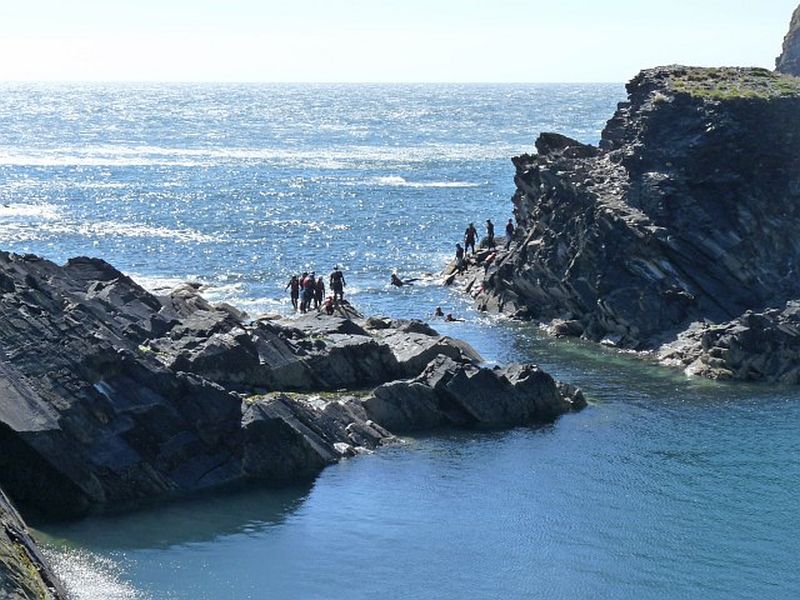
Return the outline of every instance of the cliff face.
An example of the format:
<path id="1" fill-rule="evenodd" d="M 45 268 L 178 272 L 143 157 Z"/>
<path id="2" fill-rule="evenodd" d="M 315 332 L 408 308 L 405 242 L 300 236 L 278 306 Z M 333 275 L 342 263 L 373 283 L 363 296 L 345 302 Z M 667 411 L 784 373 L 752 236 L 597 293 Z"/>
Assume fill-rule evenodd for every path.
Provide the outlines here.
<path id="1" fill-rule="evenodd" d="M 538 154 L 515 157 L 517 191 L 512 201 L 519 226 L 511 252 L 499 254 L 488 269 L 477 301 L 482 308 L 555 323 L 557 331 L 633 349 L 652 349 L 673 338 L 695 320 L 726 322 L 749 310 L 778 306 L 800 294 L 800 160 L 800 81 L 761 69 L 704 69 L 673 66 L 643 71 L 627 85 L 629 101 L 621 104 L 603 132 L 600 147 L 587 146 L 556 134 L 542 134 L 536 144 Z"/>
<path id="2" fill-rule="evenodd" d="M 779 72 L 800 77 L 800 6 L 793 12 L 789 30 L 784 39 L 782 53 L 776 60 L 776 68 Z"/>

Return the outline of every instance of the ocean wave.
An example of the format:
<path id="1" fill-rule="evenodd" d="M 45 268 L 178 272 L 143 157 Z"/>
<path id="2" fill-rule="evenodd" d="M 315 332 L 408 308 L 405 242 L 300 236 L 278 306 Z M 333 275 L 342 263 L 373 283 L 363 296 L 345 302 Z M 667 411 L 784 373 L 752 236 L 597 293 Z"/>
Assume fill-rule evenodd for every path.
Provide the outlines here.
<path id="1" fill-rule="evenodd" d="M 329 169 L 349 168 L 370 163 L 421 163 L 446 160 L 463 161 L 505 158 L 525 150 L 502 144 L 479 145 L 475 144 L 443 143 L 418 146 L 378 146 L 346 145 L 334 147 L 298 148 L 176 148 L 153 146 L 102 145 L 77 147 L 71 146 L 48 148 L 0 148 L 0 165 L 9 166 L 65 167 L 72 166 L 158 166 L 207 167 L 225 163 L 260 162 L 277 163 Z M 404 182 L 422 187 L 442 187 L 483 185 L 466 182 L 436 182 L 424 183 Z"/>
<path id="2" fill-rule="evenodd" d="M 59 216 L 57 207 L 52 204 L 29 204 L 21 203 L 19 204 L 4 204 L 0 205 L 0 219 L 11 219 L 20 217 L 35 218 L 50 220 L 57 219 Z"/>
<path id="3" fill-rule="evenodd" d="M 380 186 L 419 188 L 471 188 L 480 187 L 486 183 L 481 183 L 457 181 L 444 181 L 422 182 L 409 181 L 400 176 L 386 176 L 374 178 L 370 183 Z"/>
<path id="4" fill-rule="evenodd" d="M 119 237 L 141 239 L 166 239 L 174 242 L 185 243 L 211 243 L 224 242 L 226 237 L 219 235 L 207 235 L 192 229 L 173 229 L 162 226 L 151 226 L 142 224 L 105 221 L 90 223 L 70 223 L 45 221 L 41 222 L 31 223 L 9 220 L 0 230 L 0 241 L 15 243 L 48 239 L 57 236 L 76 235 L 91 238 Z"/>

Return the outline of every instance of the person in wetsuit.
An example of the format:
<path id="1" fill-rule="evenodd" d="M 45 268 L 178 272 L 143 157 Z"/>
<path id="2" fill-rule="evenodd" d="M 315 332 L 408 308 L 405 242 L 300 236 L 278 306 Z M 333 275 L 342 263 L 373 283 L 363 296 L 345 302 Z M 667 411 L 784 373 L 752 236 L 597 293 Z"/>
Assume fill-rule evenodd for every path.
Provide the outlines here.
<path id="1" fill-rule="evenodd" d="M 473 255 L 475 254 L 475 243 L 477 235 L 477 231 L 472 223 L 471 222 L 465 232 L 464 238 L 465 246 L 465 251 L 471 247 Z"/>
<path id="2" fill-rule="evenodd" d="M 464 249 L 459 242 L 456 245 L 456 251 L 455 255 L 456 261 L 456 269 L 459 273 L 464 271 L 465 265 L 464 258 L 465 254 Z"/>
<path id="3" fill-rule="evenodd" d="M 298 302 L 300 291 L 300 282 L 297 275 L 292 275 L 290 280 L 285 289 L 291 288 L 290 294 L 291 302 L 295 312 L 298 310 Z"/>
<path id="4" fill-rule="evenodd" d="M 343 289 L 346 285 L 346 282 L 342 273 L 338 266 L 335 266 L 333 271 L 330 275 L 329 281 L 331 289 L 333 292 L 334 301 L 338 300 L 343 300 Z"/>
<path id="5" fill-rule="evenodd" d="M 320 276 L 317 280 L 315 285 L 314 292 L 314 309 L 320 310 L 322 305 L 324 294 L 325 296 L 325 285 L 322 277 Z"/>
<path id="6" fill-rule="evenodd" d="M 508 250 L 512 241 L 515 230 L 515 228 L 513 224 L 512 219 L 509 219 L 507 224 L 505 228 L 506 234 L 506 242 L 505 249 Z"/>
<path id="7" fill-rule="evenodd" d="M 495 234 L 494 225 L 490 219 L 487 219 L 486 223 L 487 237 L 487 247 L 494 248 L 495 244 L 494 240 Z"/>
<path id="8" fill-rule="evenodd" d="M 391 284 L 395 286 L 400 287 L 407 285 L 413 285 L 413 282 L 417 281 L 418 278 L 409 279 L 405 280 L 400 279 L 396 273 L 391 274 Z"/>

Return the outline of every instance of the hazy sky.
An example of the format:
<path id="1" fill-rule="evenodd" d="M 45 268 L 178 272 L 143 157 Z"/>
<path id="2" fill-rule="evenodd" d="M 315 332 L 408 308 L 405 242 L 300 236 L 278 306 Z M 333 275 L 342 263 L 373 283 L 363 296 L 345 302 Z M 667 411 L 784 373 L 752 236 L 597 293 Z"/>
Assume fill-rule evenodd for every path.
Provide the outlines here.
<path id="1" fill-rule="evenodd" d="M 772 68 L 797 0 L 595 0 L 132 0 L 0 0 L 0 80 L 316 81 L 459 81 L 463 82 L 624 81 L 644 67 L 674 63 L 705 65 L 756 65 Z"/>

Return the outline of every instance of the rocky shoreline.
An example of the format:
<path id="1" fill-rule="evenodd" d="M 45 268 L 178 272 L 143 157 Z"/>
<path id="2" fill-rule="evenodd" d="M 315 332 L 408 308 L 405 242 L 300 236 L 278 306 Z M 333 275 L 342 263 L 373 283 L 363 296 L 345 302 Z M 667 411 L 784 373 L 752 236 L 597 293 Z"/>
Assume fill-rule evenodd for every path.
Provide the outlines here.
<path id="1" fill-rule="evenodd" d="M 0 253 L 0 444 L 0 486 L 24 512 L 46 518 L 76 518 L 96 509 L 253 481 L 277 485 L 315 477 L 326 465 L 398 440 L 394 435 L 446 427 L 491 429 L 545 423 L 586 404 L 581 392 L 529 364 L 490 368 L 468 344 L 440 335 L 424 322 L 361 317 L 349 304 L 340 305 L 334 315 L 315 314 L 294 318 L 268 317 L 252 320 L 231 306 L 210 304 L 189 283 L 164 296 L 154 296 L 104 260 L 77 257 L 60 266 L 36 256 Z M 15 518 L 10 506 L 0 513 Z"/>
<path id="2" fill-rule="evenodd" d="M 800 124 L 794 116 L 800 111 L 800 79 L 757 69 L 731 68 L 710 69 L 675 66 L 644 70 L 627 85 L 629 100 L 619 105 L 596 148 L 555 133 L 542 133 L 536 142 L 537 154 L 515 157 L 517 191 L 512 201 L 518 226 L 510 251 L 483 248 L 463 275 L 450 277 L 475 297 L 479 309 L 539 321 L 554 335 L 580 337 L 620 348 L 654 354 L 663 362 L 706 377 L 800 383 L 794 309 L 786 303 L 800 297 L 800 242 L 795 234 L 800 224 Z"/>

